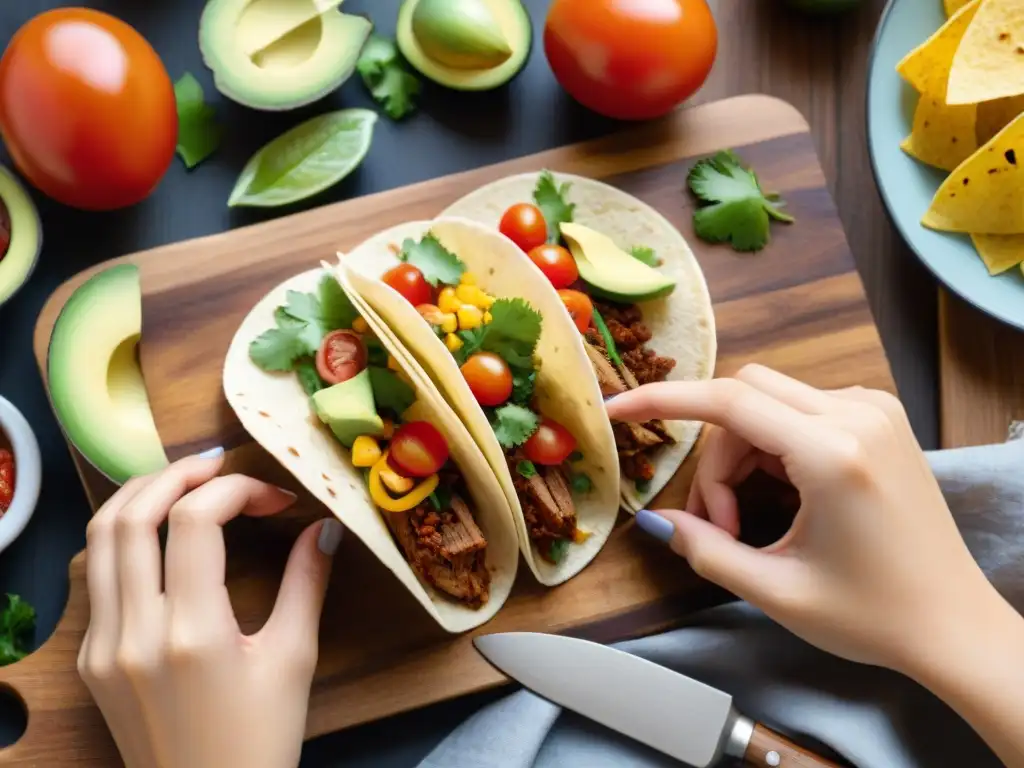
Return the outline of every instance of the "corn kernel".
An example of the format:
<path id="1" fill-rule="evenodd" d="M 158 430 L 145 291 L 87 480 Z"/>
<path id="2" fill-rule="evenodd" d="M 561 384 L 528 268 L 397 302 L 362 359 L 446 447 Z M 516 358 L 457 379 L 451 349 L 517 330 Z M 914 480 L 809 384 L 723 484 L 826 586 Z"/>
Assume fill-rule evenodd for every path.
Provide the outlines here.
<path id="1" fill-rule="evenodd" d="M 383 418 L 382 421 L 383 425 L 381 431 L 380 437 L 385 440 L 390 440 L 393 435 L 395 430 L 393 421 L 389 418 Z"/>
<path id="2" fill-rule="evenodd" d="M 488 295 L 481 289 L 473 285 L 460 285 L 456 290 L 456 297 L 464 304 L 468 304 L 483 309 L 487 309 L 493 304 L 494 299 Z"/>
<path id="3" fill-rule="evenodd" d="M 369 332 L 369 327 L 367 322 L 362 316 L 357 316 L 352 323 L 352 330 L 360 334 L 365 334 Z"/>
<path id="4" fill-rule="evenodd" d="M 483 315 L 483 324 L 489 324 L 492 322 L 493 318 L 492 314 L 488 311 L 485 311 Z"/>
<path id="5" fill-rule="evenodd" d="M 449 351 L 454 352 L 461 348 L 464 343 L 458 336 L 453 333 L 448 333 L 445 338 L 445 344 Z"/>
<path id="6" fill-rule="evenodd" d="M 395 494 L 400 495 L 408 493 L 415 485 L 414 480 L 400 475 L 389 467 L 385 467 L 380 470 L 380 478 L 386 487 Z"/>
<path id="7" fill-rule="evenodd" d="M 461 275 L 460 280 L 461 285 L 475 286 L 477 283 L 476 277 L 472 272 L 466 271 Z"/>
<path id="8" fill-rule="evenodd" d="M 363 435 L 356 437 L 353 443 L 351 456 L 354 467 L 365 468 L 373 466 L 380 458 L 382 454 L 380 447 L 374 437 L 367 435 Z"/>
<path id="9" fill-rule="evenodd" d="M 468 304 L 460 307 L 457 312 L 458 323 L 461 330 L 468 330 L 476 328 L 482 324 L 483 316 L 481 309 Z"/>
<path id="10" fill-rule="evenodd" d="M 445 313 L 455 313 L 463 303 L 457 298 L 455 289 L 449 286 L 442 289 L 439 295 L 438 302 L 438 306 L 441 311 Z"/>
<path id="11" fill-rule="evenodd" d="M 445 313 L 442 321 L 440 325 L 443 331 L 447 333 L 454 333 L 458 327 L 458 321 L 456 315 L 453 313 Z"/>
<path id="12" fill-rule="evenodd" d="M 387 367 L 390 370 L 397 372 L 402 372 L 402 369 L 393 355 L 388 354 Z"/>

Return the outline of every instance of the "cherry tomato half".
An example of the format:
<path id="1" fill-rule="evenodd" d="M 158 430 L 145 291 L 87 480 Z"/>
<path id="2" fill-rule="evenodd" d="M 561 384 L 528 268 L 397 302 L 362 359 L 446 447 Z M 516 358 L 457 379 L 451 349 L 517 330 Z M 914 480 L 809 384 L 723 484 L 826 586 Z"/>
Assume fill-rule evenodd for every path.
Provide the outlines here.
<path id="1" fill-rule="evenodd" d="M 573 320 L 580 333 L 585 333 L 589 327 L 593 316 L 593 304 L 587 295 L 579 291 L 568 289 L 560 289 L 558 294 Z"/>
<path id="2" fill-rule="evenodd" d="M 427 477 L 439 471 L 448 459 L 449 453 L 448 445 L 443 435 L 430 423 L 423 421 L 411 421 L 400 426 L 392 439 L 389 447 L 388 462 L 397 471 L 407 477 Z"/>
<path id="3" fill-rule="evenodd" d="M 385 272 L 382 278 L 384 282 L 399 293 L 414 306 L 433 303 L 433 291 L 420 269 L 410 264 L 401 264 Z"/>
<path id="4" fill-rule="evenodd" d="M 316 361 L 317 370 L 321 378 L 330 385 L 343 382 L 353 378 L 366 367 L 368 354 L 366 348 L 358 334 L 349 330 L 336 330 L 327 334 L 323 340 L 317 354 Z"/>
<path id="5" fill-rule="evenodd" d="M 479 403 L 484 406 L 496 406 L 502 404 L 512 395 L 513 379 L 509 365 L 499 355 L 489 352 L 481 352 L 473 355 L 461 366 L 462 373 L 471 391 Z"/>
<path id="6" fill-rule="evenodd" d="M 555 244 L 543 244 L 529 251 L 528 256 L 541 270 L 555 288 L 567 288 L 575 282 L 579 276 L 578 268 L 572 255 L 565 247 Z"/>
<path id="7" fill-rule="evenodd" d="M 507 209 L 500 220 L 499 231 L 517 244 L 524 252 L 528 252 L 532 249 L 546 242 L 547 238 L 547 225 L 542 213 L 537 206 L 527 203 L 518 203 Z"/>
<path id="8" fill-rule="evenodd" d="M 603 115 L 619 119 L 638 120 L 661 116 L 692 95 L 702 86 L 712 67 L 717 52 L 717 27 L 706 0 L 645 0 L 641 2 L 624 2 L 620 0 L 554 0 L 549 9 L 544 32 L 544 51 L 555 77 L 570 95 L 585 106 Z"/>
<path id="9" fill-rule="evenodd" d="M 524 453 L 527 459 L 536 464 L 552 466 L 558 465 L 565 461 L 576 448 L 577 444 L 572 434 L 561 424 L 545 416 L 536 431 L 523 446 Z"/>
<path id="10" fill-rule="evenodd" d="M 0 133 L 18 169 L 37 189 L 64 204 L 87 210 L 108 210 L 135 204 L 149 195 L 169 167 L 176 148 L 178 122 L 173 85 L 157 53 L 133 27 L 105 13 L 83 8 L 61 8 L 39 14 L 16 31 L 0 61 Z"/>

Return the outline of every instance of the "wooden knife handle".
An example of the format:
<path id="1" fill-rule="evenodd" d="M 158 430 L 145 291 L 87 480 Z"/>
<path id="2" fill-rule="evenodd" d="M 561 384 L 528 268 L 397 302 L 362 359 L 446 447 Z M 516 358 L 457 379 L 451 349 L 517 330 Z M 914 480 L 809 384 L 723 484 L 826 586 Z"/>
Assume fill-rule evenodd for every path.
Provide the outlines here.
<path id="1" fill-rule="evenodd" d="M 816 755 L 795 744 L 759 723 L 754 726 L 753 733 L 743 758 L 747 764 L 761 768 L 840 768 L 837 764 Z"/>

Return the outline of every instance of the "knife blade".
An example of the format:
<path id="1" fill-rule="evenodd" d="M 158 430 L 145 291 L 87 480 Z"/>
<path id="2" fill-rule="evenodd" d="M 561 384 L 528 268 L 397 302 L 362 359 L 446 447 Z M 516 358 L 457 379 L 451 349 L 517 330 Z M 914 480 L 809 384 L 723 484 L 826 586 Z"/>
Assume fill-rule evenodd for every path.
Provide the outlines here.
<path id="1" fill-rule="evenodd" d="M 738 758 L 750 765 L 776 768 L 837 768 L 836 764 L 807 751 L 737 711 L 729 694 L 649 661 L 603 645 L 579 639 L 540 633 L 516 632 L 479 636 L 473 640 L 478 651 L 502 672 L 543 697 L 696 768 L 714 766 L 726 756 Z"/>

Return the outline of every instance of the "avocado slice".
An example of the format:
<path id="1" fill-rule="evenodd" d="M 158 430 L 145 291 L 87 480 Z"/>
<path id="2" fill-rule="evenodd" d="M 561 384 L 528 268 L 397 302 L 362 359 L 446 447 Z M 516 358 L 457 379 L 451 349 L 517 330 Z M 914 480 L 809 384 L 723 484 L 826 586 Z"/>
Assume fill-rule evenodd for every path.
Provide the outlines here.
<path id="1" fill-rule="evenodd" d="M 512 79 L 524 66 L 528 58 L 532 41 L 532 28 L 529 16 L 520 0 L 405 0 L 399 12 L 396 37 L 400 50 L 409 63 L 424 76 L 443 86 L 457 90 L 482 91 L 500 87 Z"/>
<path id="2" fill-rule="evenodd" d="M 340 442 L 347 447 L 351 448 L 356 438 L 362 435 L 376 436 L 383 433 L 384 424 L 377 411 L 372 388 L 369 369 L 365 369 L 352 378 L 318 391 L 312 397 L 314 407 L 320 420 L 329 426 Z"/>
<path id="3" fill-rule="evenodd" d="M 136 352 L 142 325 L 141 288 L 138 268 L 131 264 L 121 264 L 98 273 L 81 285 L 67 301 L 52 331 L 47 360 L 50 398 L 57 417 L 66 435 L 82 455 L 101 472 L 120 485 L 133 476 L 150 473 L 167 465 L 168 461 L 155 425 Z"/>
<path id="4" fill-rule="evenodd" d="M 600 297 L 623 303 L 631 303 L 659 298 L 672 292 L 675 287 L 675 281 L 623 251 L 607 236 L 582 225 L 568 222 L 561 224 L 560 230 L 576 262 L 580 276 L 591 288 L 591 292 Z"/>
<path id="5" fill-rule="evenodd" d="M 339 87 L 354 71 L 360 52 L 372 29 L 372 23 L 364 17 L 343 14 L 337 9 L 342 0 L 209 0 L 200 19 L 199 42 L 204 62 L 213 72 L 216 87 L 227 97 L 249 107 L 271 111 L 291 109 L 316 101 Z"/>
<path id="6" fill-rule="evenodd" d="M 25 189 L 8 169 L 0 166 L 0 305 L 4 304 L 28 279 L 38 260 L 42 242 L 41 225 L 37 209 Z"/>

